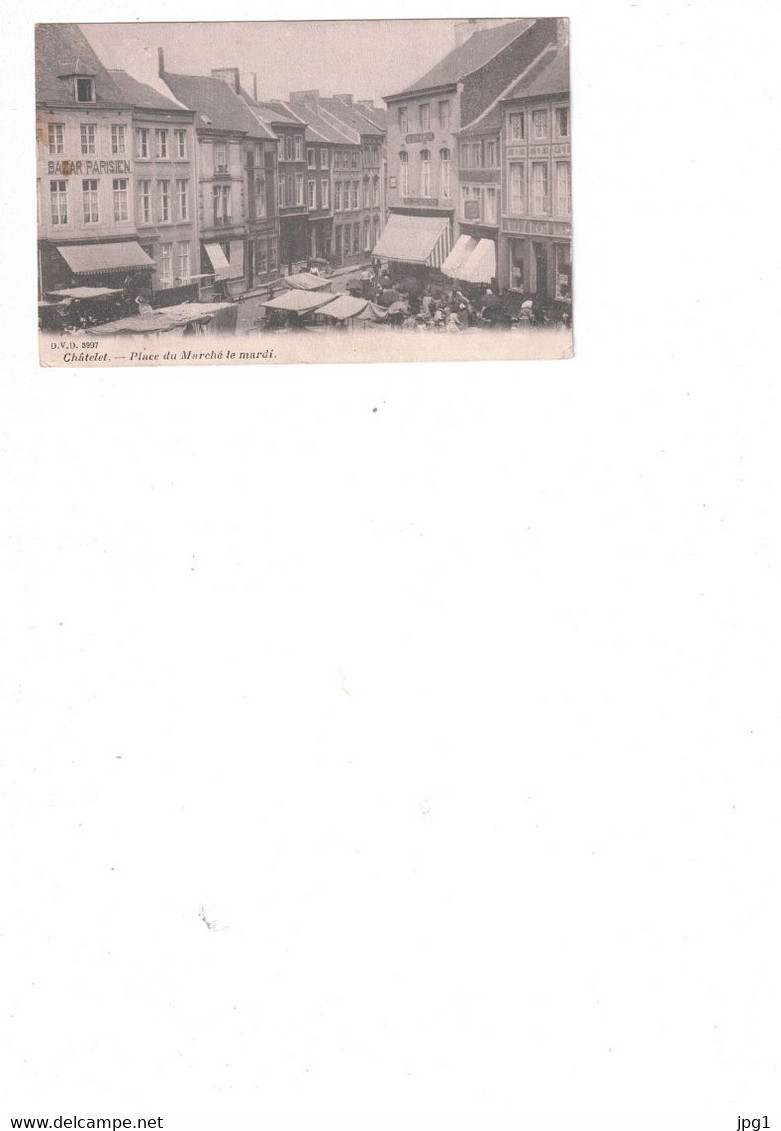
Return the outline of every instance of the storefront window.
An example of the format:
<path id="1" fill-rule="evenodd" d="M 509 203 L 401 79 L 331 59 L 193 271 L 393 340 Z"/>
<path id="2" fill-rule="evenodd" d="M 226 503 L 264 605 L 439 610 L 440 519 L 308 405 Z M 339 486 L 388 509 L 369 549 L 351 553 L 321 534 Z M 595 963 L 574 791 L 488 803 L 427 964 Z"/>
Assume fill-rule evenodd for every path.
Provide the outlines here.
<path id="1" fill-rule="evenodd" d="M 520 240 L 510 240 L 511 255 L 510 270 L 510 288 L 517 290 L 523 290 L 524 286 L 524 243 Z"/>
<path id="2" fill-rule="evenodd" d="M 556 299 L 570 301 L 572 297 L 572 261 L 570 244 L 556 244 Z"/>

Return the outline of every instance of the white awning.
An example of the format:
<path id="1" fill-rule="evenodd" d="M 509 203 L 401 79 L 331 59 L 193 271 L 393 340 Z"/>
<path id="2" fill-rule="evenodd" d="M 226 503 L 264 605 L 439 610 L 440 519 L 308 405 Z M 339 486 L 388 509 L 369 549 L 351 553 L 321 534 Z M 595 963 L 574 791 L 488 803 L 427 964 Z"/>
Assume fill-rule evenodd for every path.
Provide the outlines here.
<path id="1" fill-rule="evenodd" d="M 133 268 L 154 268 L 154 261 L 145 253 L 136 241 L 97 243 L 78 245 L 58 245 L 58 250 L 74 274 L 79 275 L 88 275 L 104 273 L 110 273 Z"/>
<path id="2" fill-rule="evenodd" d="M 469 235 L 460 235 L 452 250 L 441 266 L 442 273 L 452 278 L 458 279 L 463 278 L 459 273 L 465 262 L 478 246 L 478 241 Z"/>
<path id="3" fill-rule="evenodd" d="M 239 266 L 232 265 L 226 256 L 221 246 L 217 243 L 204 243 L 204 248 L 210 261 L 215 269 L 216 278 L 222 280 L 237 277 L 243 274 L 243 269 Z"/>
<path id="4" fill-rule="evenodd" d="M 457 277 L 461 280 L 466 282 L 490 284 L 496 276 L 497 271 L 496 252 L 496 245 L 494 241 L 489 239 L 481 239 L 474 250 L 460 269 Z"/>

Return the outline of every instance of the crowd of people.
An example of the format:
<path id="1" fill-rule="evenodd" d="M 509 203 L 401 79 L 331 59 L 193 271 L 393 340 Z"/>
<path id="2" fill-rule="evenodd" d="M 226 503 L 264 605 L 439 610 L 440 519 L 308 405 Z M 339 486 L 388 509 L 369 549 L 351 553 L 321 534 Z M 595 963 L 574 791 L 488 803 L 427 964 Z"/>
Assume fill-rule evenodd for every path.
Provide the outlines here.
<path id="1" fill-rule="evenodd" d="M 349 292 L 368 299 L 387 311 L 389 325 L 419 332 L 441 332 L 456 333 L 478 328 L 528 329 L 546 326 L 569 327 L 571 319 L 567 308 L 554 308 L 537 297 L 508 299 L 499 295 L 494 287 L 486 285 L 465 285 L 455 281 L 451 287 L 423 282 L 414 275 L 394 280 L 387 269 L 374 264 L 371 272 L 367 271 L 348 285 Z"/>

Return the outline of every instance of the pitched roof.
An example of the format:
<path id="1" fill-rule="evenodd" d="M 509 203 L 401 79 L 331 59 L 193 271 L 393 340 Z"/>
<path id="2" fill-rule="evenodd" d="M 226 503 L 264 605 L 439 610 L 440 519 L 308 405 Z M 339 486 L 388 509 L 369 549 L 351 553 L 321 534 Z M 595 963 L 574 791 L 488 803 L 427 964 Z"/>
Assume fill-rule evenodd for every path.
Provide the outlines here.
<path id="1" fill-rule="evenodd" d="M 162 78 L 173 94 L 180 102 L 196 112 L 195 124 L 197 128 L 211 127 L 215 129 L 246 134 L 252 137 L 274 138 L 273 133 L 252 113 L 247 105 L 223 79 L 210 76 L 181 75 L 164 72 Z"/>
<path id="2" fill-rule="evenodd" d="M 386 96 L 391 99 L 411 92 L 444 86 L 452 86 L 468 75 L 484 66 L 535 23 L 535 19 L 520 19 L 495 27 L 476 31 L 460 46 L 451 51 L 430 70 L 419 79 L 396 95 Z"/>
<path id="3" fill-rule="evenodd" d="M 460 132 L 460 137 L 478 135 L 488 132 L 498 132 L 501 127 L 501 110 L 498 99 L 488 107 L 486 112 L 477 119 L 462 128 Z"/>
<path id="4" fill-rule="evenodd" d="M 115 86 L 120 93 L 124 101 L 135 107 L 143 109 L 176 110 L 180 111 L 189 109 L 173 99 L 162 94 L 151 86 L 137 80 L 125 71 L 117 69 L 110 69 L 109 73 Z"/>
<path id="5" fill-rule="evenodd" d="M 285 103 L 287 109 L 306 124 L 307 128 L 305 137 L 308 142 L 324 142 L 342 145 L 349 142 L 349 138 L 330 121 L 322 115 L 313 107 L 307 104 L 295 102 Z"/>
<path id="6" fill-rule="evenodd" d="M 269 124 L 276 123 L 285 125 L 290 124 L 300 125 L 301 123 L 280 100 L 266 100 L 256 101 L 246 96 L 247 100 L 253 111 L 261 120 Z"/>
<path id="7" fill-rule="evenodd" d="M 320 99 L 321 110 L 323 109 L 356 134 L 359 143 L 361 135 L 376 135 L 383 132 L 381 128 L 371 121 L 355 106 L 338 97 Z"/>
<path id="8" fill-rule="evenodd" d="M 559 94 L 570 92 L 569 48 L 567 44 L 550 48 L 541 54 L 505 96 L 503 100 Z"/>
<path id="9" fill-rule="evenodd" d="M 35 30 L 36 98 L 40 102 L 49 102 L 58 105 L 84 105 L 77 102 L 73 85 L 66 76 L 78 73 L 95 77 L 95 104 L 122 104 L 123 100 L 111 77 L 77 24 L 37 24 Z"/>
<path id="10" fill-rule="evenodd" d="M 380 108 L 372 106 L 368 107 L 358 103 L 354 105 L 355 111 L 368 119 L 370 123 L 378 127 L 379 132 L 387 132 L 388 111 L 384 108 Z"/>

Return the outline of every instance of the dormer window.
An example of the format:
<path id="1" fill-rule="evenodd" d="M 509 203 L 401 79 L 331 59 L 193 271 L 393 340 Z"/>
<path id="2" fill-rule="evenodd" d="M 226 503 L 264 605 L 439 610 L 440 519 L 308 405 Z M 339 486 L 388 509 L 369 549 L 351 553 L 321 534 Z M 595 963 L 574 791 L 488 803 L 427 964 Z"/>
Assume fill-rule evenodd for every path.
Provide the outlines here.
<path id="1" fill-rule="evenodd" d="M 95 80 L 91 77 L 77 77 L 75 79 L 75 87 L 76 101 L 80 103 L 90 103 L 95 101 Z"/>

